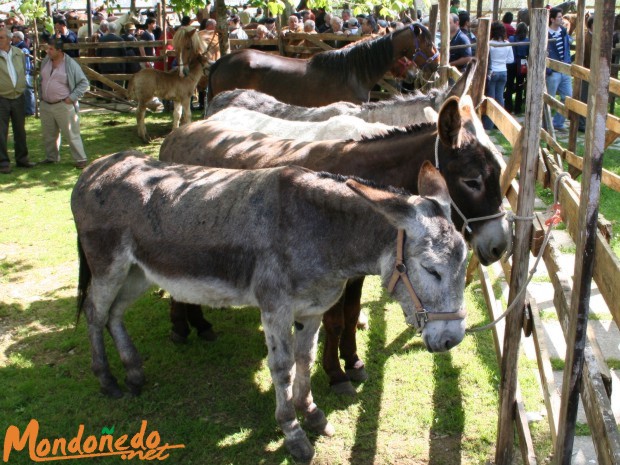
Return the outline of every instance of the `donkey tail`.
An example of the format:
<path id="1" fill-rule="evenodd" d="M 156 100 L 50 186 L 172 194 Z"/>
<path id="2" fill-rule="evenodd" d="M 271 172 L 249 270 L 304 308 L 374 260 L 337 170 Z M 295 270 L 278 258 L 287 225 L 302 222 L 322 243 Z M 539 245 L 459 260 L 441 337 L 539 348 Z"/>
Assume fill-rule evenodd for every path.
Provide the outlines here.
<path id="1" fill-rule="evenodd" d="M 79 264 L 78 291 L 77 302 L 76 328 L 79 321 L 80 315 L 83 311 L 85 301 L 88 296 L 88 290 L 92 277 L 92 273 L 85 255 L 80 239 L 78 238 L 77 244 L 78 248 Z"/>

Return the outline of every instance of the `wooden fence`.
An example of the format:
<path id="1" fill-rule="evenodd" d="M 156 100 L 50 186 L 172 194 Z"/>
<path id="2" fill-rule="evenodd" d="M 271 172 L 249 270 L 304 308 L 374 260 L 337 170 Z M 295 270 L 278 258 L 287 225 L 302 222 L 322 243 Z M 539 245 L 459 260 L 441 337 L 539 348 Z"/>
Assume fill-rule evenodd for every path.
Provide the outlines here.
<path id="1" fill-rule="evenodd" d="M 581 396 L 600 465 L 620 463 L 620 437 L 611 407 L 611 374 L 598 344 L 590 328 L 587 333 L 586 354 L 581 389 Z M 620 261 L 609 246 L 610 224 L 599 214 L 593 277 L 615 323 L 620 326 Z M 531 319 L 530 331 L 534 341 L 543 393 L 554 449 L 557 444 L 561 401 L 554 380 L 539 313 L 534 298 L 528 295 L 526 318 Z M 503 166 L 502 188 L 513 209 L 517 209 L 519 186 L 514 179 L 520 164 L 521 152 L 518 148 L 524 137 L 523 127 L 492 99 L 485 99 L 480 108 L 481 114 L 487 114 L 514 148 L 509 164 Z M 562 160 L 581 171 L 584 159 L 562 146 L 546 129 L 540 129 L 540 138 L 546 147 L 540 147 L 536 174 L 538 182 L 547 187 L 553 186 L 563 170 Z M 566 339 L 568 339 L 571 310 L 572 270 L 562 269 L 559 260 L 559 249 L 551 241 L 544 251 L 543 258 L 554 288 L 554 304 Z M 559 179 L 559 201 L 562 206 L 561 215 L 571 237 L 577 244 L 581 185 L 567 176 Z M 523 463 L 536 463 L 532 442 L 518 385 L 515 418 Z M 486 269 L 474 260 L 470 263 L 469 276 L 477 269 L 481 282 L 490 317 L 494 319 L 502 313 L 501 304 L 495 297 L 492 282 Z M 587 105 L 568 96 L 564 104 L 545 93 L 544 102 L 569 118 L 571 112 L 587 118 Z M 576 65 L 569 65 L 547 59 L 547 67 L 590 83 L 590 70 Z M 531 250 L 535 255 L 539 252 L 545 229 L 545 218 L 538 213 L 533 225 Z M 608 113 L 606 121 L 607 132 L 606 147 L 620 135 L 620 119 Z M 620 193 L 620 176 L 603 169 L 601 183 Z M 504 343 L 504 326 L 493 331 L 500 364 Z M 620 96 L 620 81 L 612 78 L 609 88 L 611 95 Z M 506 262 L 503 266 L 506 277 L 510 279 L 512 265 Z"/>

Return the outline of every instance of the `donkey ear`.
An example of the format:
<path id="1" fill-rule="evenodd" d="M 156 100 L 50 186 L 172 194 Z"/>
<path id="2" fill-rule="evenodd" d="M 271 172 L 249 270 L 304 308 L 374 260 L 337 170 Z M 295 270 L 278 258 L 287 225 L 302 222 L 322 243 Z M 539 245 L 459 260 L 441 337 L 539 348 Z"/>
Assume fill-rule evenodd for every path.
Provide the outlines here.
<path id="1" fill-rule="evenodd" d="M 407 202 L 407 198 L 396 194 L 362 184 L 352 179 L 347 179 L 346 184 L 347 186 L 371 205 L 373 209 L 385 216 L 395 227 L 402 227 L 406 222 L 408 217 L 413 216 L 414 209 L 412 205 Z"/>
<path id="2" fill-rule="evenodd" d="M 438 131 L 440 139 L 444 145 L 454 148 L 458 147 L 459 143 L 459 136 L 462 125 L 461 115 L 459 105 L 459 97 L 449 97 L 444 103 L 439 111 L 438 126 Z"/>
<path id="3" fill-rule="evenodd" d="M 438 201 L 446 213 L 449 218 L 450 216 L 449 212 L 451 200 L 448 188 L 444 178 L 439 171 L 433 166 L 431 162 L 427 160 L 423 164 L 420 170 L 418 178 L 418 189 L 419 195 L 426 197 L 431 197 Z"/>
<path id="4" fill-rule="evenodd" d="M 478 61 L 475 57 L 467 64 L 467 66 L 465 70 L 459 79 L 452 87 L 448 93 L 447 97 L 455 96 L 460 98 L 467 94 L 470 88 L 473 81 L 474 74 L 477 67 Z"/>

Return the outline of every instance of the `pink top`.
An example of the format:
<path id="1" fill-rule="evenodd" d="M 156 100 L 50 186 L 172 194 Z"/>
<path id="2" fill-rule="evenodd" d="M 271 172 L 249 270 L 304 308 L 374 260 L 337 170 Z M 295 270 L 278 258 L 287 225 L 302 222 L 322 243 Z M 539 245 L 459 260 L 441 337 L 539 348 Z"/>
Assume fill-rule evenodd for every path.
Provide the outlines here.
<path id="1" fill-rule="evenodd" d="M 51 60 L 44 65 L 41 71 L 41 84 L 42 100 L 48 103 L 56 103 L 67 98 L 71 92 L 68 83 L 65 66 L 64 57 L 62 63 L 55 68 Z"/>

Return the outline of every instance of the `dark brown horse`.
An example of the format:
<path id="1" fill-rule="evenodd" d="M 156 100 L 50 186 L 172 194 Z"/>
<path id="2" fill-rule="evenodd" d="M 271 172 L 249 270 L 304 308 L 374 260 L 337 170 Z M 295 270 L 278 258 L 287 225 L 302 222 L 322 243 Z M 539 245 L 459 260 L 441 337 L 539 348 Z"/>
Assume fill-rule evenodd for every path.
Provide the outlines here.
<path id="1" fill-rule="evenodd" d="M 368 101 L 369 91 L 392 66 L 394 62 L 402 57 L 411 58 L 420 69 L 436 69 L 439 62 L 439 55 L 430 32 L 420 24 L 416 23 L 385 36 L 372 40 L 361 42 L 351 47 L 319 53 L 308 60 L 289 58 L 249 49 L 241 50 L 222 57 L 210 69 L 207 97 L 209 101 L 220 92 L 237 88 L 254 89 L 273 96 L 282 102 L 302 106 L 321 106 L 340 101 L 359 103 Z"/>
<path id="2" fill-rule="evenodd" d="M 425 160 L 436 162 L 447 183 L 454 204 L 468 220 L 501 213 L 500 166 L 479 120 L 475 115 L 471 98 L 467 96 L 460 101 L 455 97 L 448 99 L 440 110 L 438 124 L 424 124 L 393 132 L 388 135 L 360 141 L 335 141 L 305 142 L 277 138 L 257 133 L 231 130 L 220 123 L 206 120 L 195 122 L 175 130 L 165 139 L 160 151 L 160 159 L 184 164 L 249 169 L 286 165 L 300 165 L 311 169 L 366 178 L 382 184 L 405 188 L 411 192 L 417 192 L 418 171 Z M 326 335 L 323 364 L 335 392 L 355 392 L 349 381 L 365 379 L 364 363 L 357 357 L 355 331 L 359 314 L 363 279 L 360 274 L 360 279 L 349 280 L 341 300 L 324 317 Z M 487 264 L 499 259 L 507 247 L 507 223 L 502 216 L 492 220 L 469 223 L 470 231 L 464 230 L 465 236 L 482 263 Z M 453 219 L 458 229 L 462 228 L 464 221 L 453 210 Z M 345 361 L 346 374 L 341 368 L 337 350 Z"/>

